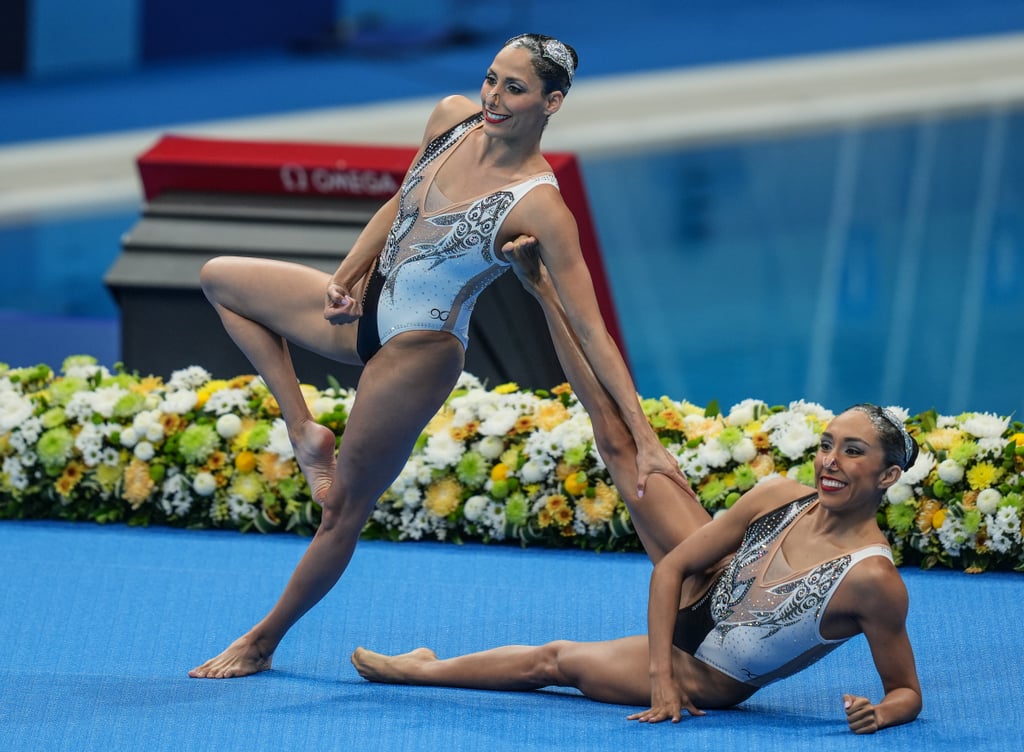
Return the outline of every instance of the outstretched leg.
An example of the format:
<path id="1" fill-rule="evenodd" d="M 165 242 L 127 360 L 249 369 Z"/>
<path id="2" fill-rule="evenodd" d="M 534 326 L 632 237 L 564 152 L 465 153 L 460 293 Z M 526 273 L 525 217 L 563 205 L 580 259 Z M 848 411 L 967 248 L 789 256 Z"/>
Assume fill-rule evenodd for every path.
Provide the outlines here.
<path id="1" fill-rule="evenodd" d="M 338 456 L 336 477 L 325 498 L 320 526 L 277 603 L 259 623 L 221 654 L 189 672 L 196 678 L 231 678 L 270 668 L 273 652 L 290 627 L 329 592 L 344 572 L 357 544 L 360 533 L 376 501 L 401 471 L 422 429 L 449 396 L 463 368 L 462 344 L 450 334 L 437 332 L 413 332 L 397 336 L 384 345 L 363 370 Z"/>
<path id="2" fill-rule="evenodd" d="M 655 563 L 687 537 L 710 520 L 710 515 L 695 498 L 664 476 L 654 475 L 648 480 L 646 494 L 638 499 L 635 492 L 637 486 L 636 445 L 613 400 L 594 373 L 573 331 L 554 287 L 535 251 L 521 247 L 510 255 L 516 273 L 522 283 L 541 305 L 559 361 L 577 397 L 590 416 L 598 449 L 616 486 L 629 508 L 633 524 L 651 560 Z"/>
<path id="3" fill-rule="evenodd" d="M 398 656 L 386 656 L 360 647 L 351 656 L 352 663 L 363 678 L 376 682 L 401 684 L 443 686 L 504 691 L 528 691 L 550 686 L 575 687 L 593 700 L 624 705 L 646 705 L 650 702 L 649 658 L 647 637 L 636 636 L 609 641 L 580 643 L 562 640 L 539 646 L 506 646 L 441 660 L 430 649 L 422 648 Z"/>

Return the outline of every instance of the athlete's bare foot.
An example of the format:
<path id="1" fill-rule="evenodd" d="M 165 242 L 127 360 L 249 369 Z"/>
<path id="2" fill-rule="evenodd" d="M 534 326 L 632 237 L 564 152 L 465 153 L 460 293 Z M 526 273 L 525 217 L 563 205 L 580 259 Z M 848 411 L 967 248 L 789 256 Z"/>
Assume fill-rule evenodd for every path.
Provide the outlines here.
<path id="1" fill-rule="evenodd" d="M 407 653 L 394 656 L 388 656 L 359 647 L 352 654 L 351 661 L 360 675 L 368 681 L 382 683 L 414 683 L 421 677 L 419 671 L 426 664 L 437 660 L 436 654 L 429 648 L 421 647 Z"/>
<path id="2" fill-rule="evenodd" d="M 335 434 L 327 427 L 310 420 L 304 423 L 297 434 L 291 438 L 296 459 L 308 483 L 313 501 L 322 506 L 335 476 L 336 461 L 335 448 Z"/>
<path id="3" fill-rule="evenodd" d="M 193 678 L 208 678 L 212 679 L 235 678 L 254 674 L 271 668 L 272 655 L 263 653 L 249 635 L 244 635 L 236 640 L 225 650 L 220 654 L 188 672 L 189 676 Z"/>

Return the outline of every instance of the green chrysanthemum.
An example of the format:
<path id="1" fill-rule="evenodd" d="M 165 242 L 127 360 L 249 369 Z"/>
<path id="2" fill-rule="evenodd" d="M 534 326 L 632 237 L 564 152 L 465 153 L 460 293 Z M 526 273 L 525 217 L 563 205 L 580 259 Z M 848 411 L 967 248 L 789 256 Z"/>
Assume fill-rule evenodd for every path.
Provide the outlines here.
<path id="1" fill-rule="evenodd" d="M 179 450 L 186 461 L 192 464 L 201 464 L 219 447 L 219 437 L 214 428 L 203 424 L 192 424 L 180 435 Z"/>
<path id="2" fill-rule="evenodd" d="M 36 445 L 36 451 L 40 461 L 48 471 L 60 470 L 70 458 L 74 445 L 74 438 L 70 430 L 62 426 L 58 426 L 43 433 Z"/>
<path id="3" fill-rule="evenodd" d="M 963 465 L 965 465 L 978 454 L 979 448 L 978 444 L 973 441 L 962 441 L 950 449 L 948 456 Z"/>
<path id="4" fill-rule="evenodd" d="M 265 421 L 258 421 L 248 434 L 247 444 L 248 448 L 255 450 L 264 448 L 269 444 L 271 431 L 271 424 Z"/>
<path id="5" fill-rule="evenodd" d="M 904 535 L 909 533 L 914 525 L 917 513 L 916 508 L 911 504 L 902 503 L 888 505 L 885 511 L 886 522 L 891 529 L 896 533 L 900 535 Z"/>
<path id="6" fill-rule="evenodd" d="M 480 488 L 489 476 L 489 469 L 488 464 L 484 457 L 475 451 L 467 451 L 461 458 L 456 466 L 456 474 L 460 482 L 466 486 L 473 489 Z"/>
<path id="7" fill-rule="evenodd" d="M 142 410 L 145 406 L 145 397 L 141 394 L 134 392 L 128 392 L 121 397 L 115 404 L 111 415 L 115 418 L 128 418 L 134 416 Z"/>
<path id="8" fill-rule="evenodd" d="M 699 492 L 699 497 L 704 505 L 709 507 L 714 505 L 721 501 L 726 495 L 728 491 L 726 484 L 721 480 L 716 478 L 710 481 L 701 488 Z"/>
<path id="9" fill-rule="evenodd" d="M 736 487 L 741 491 L 746 491 L 756 485 L 758 478 L 752 467 L 749 464 L 745 463 L 736 468 L 734 472 Z"/>
<path id="10" fill-rule="evenodd" d="M 726 428 L 719 434 L 718 439 L 719 443 L 726 448 L 732 450 L 744 437 L 744 433 L 739 427 L 731 426 Z"/>
<path id="11" fill-rule="evenodd" d="M 45 411 L 40 417 L 42 424 L 45 429 L 51 429 L 65 424 L 67 419 L 65 412 L 62 407 L 54 407 Z"/>
<path id="12" fill-rule="evenodd" d="M 505 505 L 505 514 L 507 523 L 517 526 L 525 524 L 527 517 L 527 505 L 525 497 L 521 493 L 517 493 L 510 496 Z"/>
<path id="13" fill-rule="evenodd" d="M 66 377 L 55 381 L 49 386 L 49 390 L 53 403 L 59 405 L 66 405 L 74 394 L 89 388 L 88 382 L 85 379 L 77 377 Z"/>
<path id="14" fill-rule="evenodd" d="M 972 534 L 976 533 L 980 528 L 982 520 L 982 513 L 976 507 L 965 511 L 962 522 L 965 532 Z"/>
<path id="15" fill-rule="evenodd" d="M 814 486 L 815 480 L 813 461 L 808 461 L 790 470 L 790 477 L 792 477 L 800 483 L 809 486 Z"/>
<path id="16" fill-rule="evenodd" d="M 583 464 L 587 456 L 588 451 L 588 447 L 586 445 L 568 448 L 564 454 L 564 461 L 568 464 L 574 466 L 579 466 Z"/>

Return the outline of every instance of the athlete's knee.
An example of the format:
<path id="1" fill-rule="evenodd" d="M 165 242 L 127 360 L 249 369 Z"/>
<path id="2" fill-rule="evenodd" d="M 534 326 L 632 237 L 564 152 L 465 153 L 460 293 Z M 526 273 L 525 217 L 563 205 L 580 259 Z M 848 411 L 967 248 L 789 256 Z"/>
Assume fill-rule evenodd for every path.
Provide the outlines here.
<path id="1" fill-rule="evenodd" d="M 214 301 L 219 290 L 229 275 L 230 258 L 221 256 L 210 259 L 203 264 L 199 275 L 200 285 L 208 299 Z"/>
<path id="2" fill-rule="evenodd" d="M 571 647 L 576 643 L 566 640 L 557 640 L 545 644 L 537 648 L 537 658 L 534 664 L 534 675 L 529 678 L 539 686 L 575 686 L 575 674 L 571 657 Z"/>

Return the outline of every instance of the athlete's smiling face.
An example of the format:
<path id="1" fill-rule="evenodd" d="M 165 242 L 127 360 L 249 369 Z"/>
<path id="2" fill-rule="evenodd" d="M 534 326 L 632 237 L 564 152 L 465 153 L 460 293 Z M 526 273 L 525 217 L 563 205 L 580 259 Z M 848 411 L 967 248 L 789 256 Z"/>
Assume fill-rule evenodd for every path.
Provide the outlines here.
<path id="1" fill-rule="evenodd" d="M 867 415 L 861 410 L 849 410 L 835 417 L 823 433 L 814 461 L 816 484 L 821 502 L 869 501 L 876 504 L 881 493 L 899 477 L 899 468 L 886 464 L 884 452 L 878 432 Z"/>
<path id="2" fill-rule="evenodd" d="M 513 133 L 542 129 L 548 117 L 560 107 L 563 95 L 557 91 L 545 95 L 543 82 L 533 68 L 530 51 L 520 47 L 505 47 L 497 54 L 485 77 L 481 90 L 481 99 L 485 121 L 492 132 L 504 132 Z"/>

